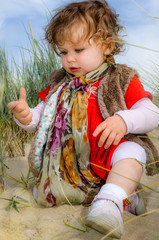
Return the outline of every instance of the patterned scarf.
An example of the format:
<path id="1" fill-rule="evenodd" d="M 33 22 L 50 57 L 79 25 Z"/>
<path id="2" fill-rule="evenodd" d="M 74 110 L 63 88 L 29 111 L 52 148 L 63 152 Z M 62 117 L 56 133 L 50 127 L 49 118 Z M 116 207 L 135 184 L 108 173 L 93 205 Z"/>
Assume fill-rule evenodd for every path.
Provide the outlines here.
<path id="1" fill-rule="evenodd" d="M 85 75 L 87 76 L 77 76 L 73 77 L 67 72 L 66 79 L 66 84 L 61 90 L 58 95 L 57 105 L 56 112 L 54 118 L 54 126 L 52 135 L 50 140 L 51 142 L 51 146 L 50 151 L 53 152 L 58 148 L 62 146 L 66 145 L 65 140 L 67 141 L 69 136 L 71 134 L 76 144 L 82 147 L 82 143 L 79 144 L 79 141 L 86 141 L 87 131 L 87 107 L 88 103 L 87 86 L 92 83 L 102 78 L 103 74 L 107 68 L 109 64 L 104 63 L 97 69 Z M 76 151 L 80 154 L 80 149 L 76 147 Z"/>
<path id="2" fill-rule="evenodd" d="M 36 165 L 40 172 L 36 188 L 37 194 L 35 198 L 40 204 L 50 206 L 67 202 L 66 198 L 73 203 L 90 202 L 94 196 L 101 183 L 101 179 L 95 176 L 91 173 L 89 160 L 90 150 L 89 140 L 87 134 L 87 113 L 88 101 L 87 86 L 103 77 L 109 65 L 105 63 L 98 68 L 85 76 L 77 76 L 73 77 L 69 74 L 66 75 L 66 81 L 51 97 L 45 108 L 44 113 L 45 123 L 41 125 L 37 139 L 37 146 L 39 146 L 39 136 L 43 141 L 43 145 L 40 141 L 40 146 L 41 150 L 37 150 L 38 154 L 35 160 Z M 42 134 L 42 128 L 45 128 L 45 133 Z M 54 111 L 51 111 L 53 105 Z"/>

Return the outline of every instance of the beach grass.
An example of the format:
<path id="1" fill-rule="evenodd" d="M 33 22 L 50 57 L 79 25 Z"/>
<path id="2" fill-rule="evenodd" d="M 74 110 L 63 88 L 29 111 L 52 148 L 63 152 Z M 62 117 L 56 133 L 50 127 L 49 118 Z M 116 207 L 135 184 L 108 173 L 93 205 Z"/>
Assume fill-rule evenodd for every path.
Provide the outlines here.
<path id="1" fill-rule="evenodd" d="M 45 89 L 48 85 L 48 81 L 50 73 L 61 66 L 55 54 L 50 45 L 46 44 L 44 41 L 38 42 L 34 38 L 32 30 L 30 23 L 29 22 L 30 33 L 26 33 L 28 37 L 30 43 L 30 47 L 28 49 L 20 48 L 21 58 L 21 63 L 22 64 L 18 65 L 13 57 L 8 61 L 7 55 L 4 49 L 0 48 L 0 178 L 0 183 L 1 189 L 5 189 L 5 169 L 4 158 L 7 157 L 24 156 L 25 154 L 25 145 L 27 141 L 31 140 L 34 134 L 27 132 L 22 129 L 14 122 L 12 113 L 8 110 L 7 106 L 9 102 L 18 100 L 21 86 L 25 88 L 27 93 L 27 101 L 30 108 L 35 107 L 40 101 L 37 93 Z"/>
<path id="2" fill-rule="evenodd" d="M 1 141 L 3 152 L 3 154 L 7 154 L 11 157 L 13 157 L 17 154 L 25 154 L 24 150 L 25 148 L 24 146 L 26 142 L 32 135 L 19 128 L 15 123 L 13 119 L 12 113 L 8 110 L 7 106 L 9 102 L 18 100 L 20 88 L 23 87 L 26 89 L 27 95 L 27 101 L 30 108 L 34 107 L 38 104 L 40 100 L 37 93 L 45 89 L 48 85 L 48 79 L 51 72 L 59 67 L 59 63 L 56 57 L 54 52 L 50 46 L 42 41 L 38 43 L 34 38 L 30 24 L 29 23 L 31 35 L 31 37 L 28 32 L 28 37 L 30 41 L 30 48 L 28 49 L 21 48 L 21 66 L 19 66 L 13 57 L 9 63 L 4 49 L 0 49 L 0 101 L 0 123 Z"/>

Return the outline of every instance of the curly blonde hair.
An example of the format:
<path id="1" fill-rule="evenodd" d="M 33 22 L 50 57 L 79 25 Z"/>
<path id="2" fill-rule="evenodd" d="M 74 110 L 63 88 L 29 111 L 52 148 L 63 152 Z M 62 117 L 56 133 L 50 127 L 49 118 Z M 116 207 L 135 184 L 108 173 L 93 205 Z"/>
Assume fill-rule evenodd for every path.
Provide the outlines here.
<path id="1" fill-rule="evenodd" d="M 45 37 L 52 46 L 55 52 L 59 55 L 58 50 L 58 46 L 63 44 L 67 40 L 72 41 L 71 37 L 74 30 L 75 32 L 74 26 L 81 23 L 83 24 L 83 33 L 82 39 L 92 39 L 95 41 L 99 41 L 103 44 L 106 44 L 108 36 L 114 43 L 115 41 L 115 46 L 111 54 L 112 55 L 118 54 L 121 50 L 123 44 L 119 36 L 119 32 L 123 29 L 123 26 L 119 25 L 118 20 L 118 16 L 109 6 L 105 0 L 89 0 L 87 1 L 79 2 L 75 2 L 68 5 L 62 9 L 57 12 L 52 18 L 50 22 L 46 28 Z"/>

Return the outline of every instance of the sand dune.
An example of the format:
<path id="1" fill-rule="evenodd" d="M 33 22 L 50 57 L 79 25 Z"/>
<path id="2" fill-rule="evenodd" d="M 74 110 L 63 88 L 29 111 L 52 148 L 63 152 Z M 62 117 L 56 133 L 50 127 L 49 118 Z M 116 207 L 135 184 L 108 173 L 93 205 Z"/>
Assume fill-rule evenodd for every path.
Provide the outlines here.
<path id="1" fill-rule="evenodd" d="M 80 229 L 85 229 L 79 217 L 79 213 L 84 218 L 87 212 L 87 208 L 82 206 L 76 206 L 72 207 L 68 205 L 64 205 L 59 207 L 47 208 L 43 208 L 37 205 L 33 198 L 31 189 L 20 192 L 20 196 L 29 201 L 30 207 L 22 206 L 19 209 L 19 213 L 12 209 L 6 212 L 5 208 L 8 204 L 8 202 L 4 200 L 0 200 L 0 240 L 51 240 L 60 239 L 67 240 L 65 239 L 78 240 L 100 240 L 105 236 L 90 228 L 85 232 L 81 232 L 64 225 L 64 222 Z M 134 219 L 133 215 L 127 212 L 124 213 L 124 233 L 121 240 L 155 240 L 159 239 L 159 194 L 147 189 L 143 191 L 145 200 L 146 198 L 148 211 L 154 211 L 146 216 Z M 6 159 L 6 163 L 10 169 L 6 172 L 16 178 L 20 178 L 22 171 L 25 176 L 28 170 L 27 156 L 11 159 Z M 7 187 L 6 191 L 0 194 L 0 197 L 9 197 L 9 198 L 18 193 L 21 188 L 15 185 L 15 181 L 7 180 Z M 152 183 L 159 182 L 159 174 L 152 177 L 147 177 L 144 173 L 141 182 L 148 185 Z M 159 191 L 159 183 L 153 186 L 153 188 Z M 159 146 L 159 140 L 156 140 L 155 144 Z M 128 223 L 125 222 L 128 220 L 133 220 Z"/>

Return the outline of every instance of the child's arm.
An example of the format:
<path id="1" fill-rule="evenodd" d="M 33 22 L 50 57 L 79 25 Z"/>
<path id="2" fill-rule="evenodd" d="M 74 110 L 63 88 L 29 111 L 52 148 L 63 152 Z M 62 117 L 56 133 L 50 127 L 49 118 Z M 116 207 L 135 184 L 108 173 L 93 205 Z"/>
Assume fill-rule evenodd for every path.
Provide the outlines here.
<path id="1" fill-rule="evenodd" d="M 116 114 L 120 115 L 124 120 L 126 124 L 127 128 L 127 133 L 140 134 L 145 133 L 151 131 L 156 128 L 159 124 L 159 108 L 155 105 L 152 102 L 149 98 L 143 98 L 137 102 L 132 106 L 130 110 L 126 110 L 117 112 Z"/>
<path id="2" fill-rule="evenodd" d="M 115 115 L 108 118 L 100 124 L 98 126 L 95 130 L 93 134 L 95 136 L 96 136 L 101 133 L 98 143 L 99 146 L 103 146 L 107 149 L 111 144 L 116 145 L 120 142 L 121 138 L 123 138 L 125 134 L 130 133 L 137 133 L 139 134 L 148 132 L 152 130 L 158 126 L 159 124 L 159 109 L 147 98 L 143 98 L 134 104 L 130 110 L 126 110 L 117 112 Z"/>
<path id="3" fill-rule="evenodd" d="M 39 104 L 35 109 L 30 109 L 26 101 L 26 92 L 24 88 L 21 88 L 20 91 L 20 96 L 18 101 L 9 102 L 8 107 L 12 112 L 14 116 L 14 118 L 17 124 L 24 129 L 32 132 L 35 131 L 40 119 L 40 117 L 44 107 L 44 103 Z"/>
<path id="4" fill-rule="evenodd" d="M 14 116 L 18 119 L 18 121 L 24 125 L 28 125 L 31 122 L 32 118 L 32 114 L 27 103 L 26 98 L 26 91 L 23 87 L 22 89 L 21 87 L 20 92 L 19 100 L 17 101 L 10 102 L 8 105 L 8 107 L 12 112 Z"/>
<path id="5" fill-rule="evenodd" d="M 30 108 L 30 110 L 32 114 L 32 118 L 31 122 L 27 125 L 25 125 L 21 124 L 14 116 L 14 119 L 17 124 L 18 125 L 25 130 L 31 132 L 35 132 L 37 129 L 37 127 L 40 121 L 45 105 L 45 102 L 41 101 L 43 102 L 41 102 L 34 108 Z"/>

